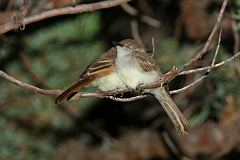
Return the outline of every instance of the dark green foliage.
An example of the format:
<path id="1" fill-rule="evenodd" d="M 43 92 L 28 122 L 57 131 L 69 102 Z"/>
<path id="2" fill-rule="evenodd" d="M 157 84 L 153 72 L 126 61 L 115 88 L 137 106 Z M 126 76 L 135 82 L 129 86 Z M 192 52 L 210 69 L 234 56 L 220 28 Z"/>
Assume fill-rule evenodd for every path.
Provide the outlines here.
<path id="1" fill-rule="evenodd" d="M 219 115 L 221 114 L 224 107 L 224 105 L 227 96 L 240 96 L 240 91 L 238 86 L 240 83 L 240 77 L 236 75 L 236 71 L 234 68 L 239 65 L 237 61 L 235 62 L 234 62 L 229 66 L 224 67 L 214 70 L 210 73 L 207 81 L 208 83 L 210 82 L 212 86 L 211 85 L 212 88 L 208 91 L 208 96 L 204 99 L 203 104 L 203 106 L 198 110 L 200 111 L 195 113 L 195 114 L 192 118 L 192 124 L 197 125 L 199 125 L 211 118 L 216 120 Z M 225 59 L 229 58 L 229 54 L 225 51 L 224 50 L 220 50 L 218 56 L 218 61 L 221 61 Z"/>
<path id="2" fill-rule="evenodd" d="M 1 89 L 0 96 L 1 109 L 0 130 L 1 130 L 0 139 L 1 148 L 0 153 L 0 158 L 17 160 L 38 159 L 54 159 L 54 146 L 57 142 L 58 137 L 50 134 L 70 130 L 74 127 L 72 117 L 66 113 L 62 106 L 55 106 L 53 98 L 46 96 L 41 96 L 31 93 L 2 80 L 0 84 Z M 99 13 L 92 14 L 85 14 L 66 19 L 58 22 L 52 25 L 50 24 L 24 37 L 23 47 L 22 51 L 27 55 L 35 73 L 43 78 L 48 87 L 63 89 L 78 80 L 78 77 L 88 64 L 96 58 L 103 50 L 103 46 L 101 41 L 95 40 L 95 36 L 101 28 Z M 24 68 L 18 56 L 13 56 L 12 61 L 5 66 L 6 72 L 20 80 L 33 84 L 38 84 Z M 0 49 L 0 58 L 3 59 L 13 52 L 15 42 L 16 44 L 18 39 L 9 37 Z M 84 111 L 97 101 L 94 99 L 84 99 L 79 101 L 77 110 L 78 116 L 84 115 Z M 20 54 L 15 50 L 15 55 Z"/>
<path id="3" fill-rule="evenodd" d="M 178 67 L 185 63 L 189 58 L 189 49 L 187 48 L 181 47 L 174 38 L 168 38 L 161 42 L 160 45 L 159 50 L 158 48 L 156 52 L 155 58 L 159 63 L 162 71 L 165 72 L 169 71 L 174 66 Z"/>

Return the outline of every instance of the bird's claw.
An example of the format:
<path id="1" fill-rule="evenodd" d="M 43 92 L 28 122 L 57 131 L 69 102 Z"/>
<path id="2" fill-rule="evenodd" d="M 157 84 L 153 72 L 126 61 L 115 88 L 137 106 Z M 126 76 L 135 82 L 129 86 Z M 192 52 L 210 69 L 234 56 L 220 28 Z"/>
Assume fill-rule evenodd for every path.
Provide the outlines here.
<path id="1" fill-rule="evenodd" d="M 137 85 L 135 90 L 140 93 L 144 92 L 143 91 L 142 87 L 143 85 L 144 84 L 140 84 L 138 85 Z"/>

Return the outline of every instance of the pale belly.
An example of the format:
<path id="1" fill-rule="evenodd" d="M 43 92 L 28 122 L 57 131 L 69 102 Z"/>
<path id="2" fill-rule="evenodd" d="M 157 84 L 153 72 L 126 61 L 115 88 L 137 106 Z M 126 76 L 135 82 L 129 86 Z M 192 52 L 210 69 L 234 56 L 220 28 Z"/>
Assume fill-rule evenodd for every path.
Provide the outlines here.
<path id="1" fill-rule="evenodd" d="M 136 62 L 129 58 L 126 58 L 116 62 L 118 63 L 117 67 L 117 70 L 120 78 L 125 84 L 131 88 L 136 89 L 137 86 L 141 84 L 149 84 L 154 82 L 158 80 L 159 76 L 159 75 L 156 71 L 146 72 L 139 66 Z"/>
<path id="2" fill-rule="evenodd" d="M 119 77 L 115 71 L 114 73 L 112 73 L 106 76 L 104 76 L 100 78 L 96 81 L 95 80 L 94 85 L 98 87 L 99 90 L 104 92 L 105 91 L 111 91 L 122 88 L 125 88 L 126 86 L 119 78 Z"/>

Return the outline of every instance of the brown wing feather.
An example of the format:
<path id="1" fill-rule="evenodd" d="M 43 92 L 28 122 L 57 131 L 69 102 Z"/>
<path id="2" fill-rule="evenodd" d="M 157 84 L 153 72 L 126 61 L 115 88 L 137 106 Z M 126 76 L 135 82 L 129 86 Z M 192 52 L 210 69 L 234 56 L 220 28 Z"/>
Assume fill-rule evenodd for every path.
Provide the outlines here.
<path id="1" fill-rule="evenodd" d="M 103 76 L 112 71 L 113 67 L 115 67 L 116 52 L 116 48 L 114 47 L 112 48 L 103 54 L 90 65 L 88 66 L 84 72 L 80 75 L 80 79 L 84 79 L 84 78 L 93 76 L 98 75 L 98 76 L 101 75 Z"/>
<path id="2" fill-rule="evenodd" d="M 108 74 L 115 68 L 116 50 L 116 48 L 111 48 L 110 50 L 100 56 L 97 60 L 87 67 L 85 71 L 81 74 L 79 82 L 78 82 L 69 88 L 60 95 L 59 95 L 55 101 L 56 104 L 59 104 L 63 102 L 64 100 L 69 99 L 75 94 L 76 94 L 78 90 L 85 87 L 93 82 L 95 79 Z"/>
<path id="3" fill-rule="evenodd" d="M 143 70 L 147 72 L 155 70 L 157 71 L 161 71 L 160 70 L 157 64 L 152 58 L 150 55 L 144 52 L 135 52 L 134 55 L 138 61 L 140 65 L 143 69 Z"/>

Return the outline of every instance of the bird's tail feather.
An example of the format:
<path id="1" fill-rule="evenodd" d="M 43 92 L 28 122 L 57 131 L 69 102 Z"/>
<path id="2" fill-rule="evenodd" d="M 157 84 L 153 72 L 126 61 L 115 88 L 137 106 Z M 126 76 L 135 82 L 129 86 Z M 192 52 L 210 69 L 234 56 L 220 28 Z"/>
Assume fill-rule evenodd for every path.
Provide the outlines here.
<path id="1" fill-rule="evenodd" d="M 83 79 L 82 79 L 73 85 L 58 96 L 55 101 L 55 104 L 59 104 L 63 102 L 64 100 L 68 100 L 74 96 L 77 92 L 80 89 L 85 87 L 93 81 L 93 79 L 85 78 Z"/>
<path id="2" fill-rule="evenodd" d="M 188 133 L 190 128 L 187 120 L 179 109 L 173 101 L 170 96 L 168 92 L 165 88 L 155 88 L 157 89 L 153 89 L 151 92 L 156 98 L 162 106 L 165 112 L 166 112 L 174 126 L 176 130 L 179 134 L 186 134 Z"/>

